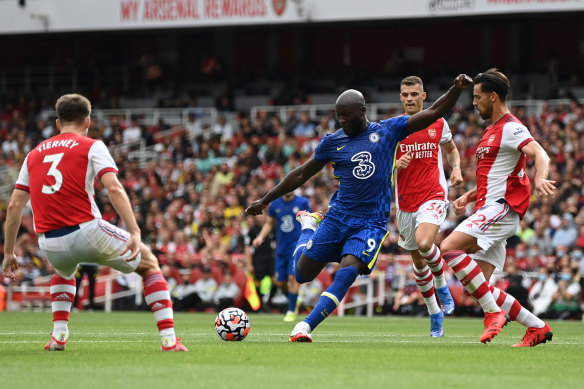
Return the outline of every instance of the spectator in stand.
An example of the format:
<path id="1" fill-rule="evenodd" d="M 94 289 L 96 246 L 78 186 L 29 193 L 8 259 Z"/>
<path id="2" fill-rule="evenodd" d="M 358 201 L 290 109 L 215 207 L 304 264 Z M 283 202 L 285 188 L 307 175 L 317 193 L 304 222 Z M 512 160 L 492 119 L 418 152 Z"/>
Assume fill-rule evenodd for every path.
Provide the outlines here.
<path id="1" fill-rule="evenodd" d="M 188 133 L 189 138 L 192 143 L 195 143 L 199 138 L 203 136 L 203 130 L 202 126 L 200 122 L 197 118 L 195 113 L 193 110 L 189 110 L 187 117 L 184 121 L 183 124 Z"/>
<path id="2" fill-rule="evenodd" d="M 560 226 L 556 230 L 552 238 L 552 244 L 556 249 L 560 246 L 565 246 L 569 249 L 575 246 L 578 236 L 578 231 L 574 223 L 574 219 L 571 214 L 565 213 L 562 217 Z"/>
<path id="3" fill-rule="evenodd" d="M 554 278 L 554 272 L 552 267 L 540 267 L 539 269 L 538 280 L 533 285 L 528 295 L 529 303 L 532 309 L 533 314 L 541 318 L 546 316 L 549 307 L 552 302 L 552 297 L 558 291 L 558 286 Z"/>
<path id="4" fill-rule="evenodd" d="M 123 142 L 128 145 L 134 144 L 140 141 L 142 137 L 142 129 L 138 122 L 138 117 L 132 117 L 129 125 L 123 132 Z"/>
<path id="5" fill-rule="evenodd" d="M 578 234 L 575 245 L 582 250 L 584 250 L 584 224 L 580 224 L 578 227 Z"/>
<path id="6" fill-rule="evenodd" d="M 535 231 L 529 226 L 528 222 L 524 219 L 522 219 L 519 224 L 519 228 L 516 234 L 519 238 L 521 242 L 527 242 L 535 235 Z"/>
<path id="7" fill-rule="evenodd" d="M 296 126 L 293 131 L 294 136 L 298 138 L 311 138 L 316 135 L 316 127 L 310 119 L 308 111 L 302 111 L 300 117 L 300 122 Z"/>
<path id="8" fill-rule="evenodd" d="M 233 277 L 232 273 L 227 270 L 223 273 L 223 277 L 222 281 L 217 288 L 213 294 L 213 302 L 218 312 L 224 309 L 229 307 L 234 306 L 234 301 L 240 293 L 240 289 L 238 285 L 233 281 Z"/>
<path id="9" fill-rule="evenodd" d="M 581 287 L 578 281 L 579 273 L 579 268 L 578 264 L 573 264 L 577 266 L 563 266 L 559 274 L 559 278 L 557 282 L 558 289 L 552 296 L 552 302 L 549 308 L 549 317 L 560 320 L 567 319 L 573 319 L 580 320 L 582 315 L 579 305 L 579 300 L 581 291 Z"/>
<path id="10" fill-rule="evenodd" d="M 176 310 L 183 311 L 192 309 L 196 309 L 198 311 L 213 307 L 213 295 L 216 290 L 218 285 L 216 280 L 212 277 L 211 268 L 208 266 L 203 266 L 201 270 L 203 275 L 193 284 L 190 283 L 190 273 L 182 273 L 182 283 L 176 286 L 173 291 L 173 303 Z"/>
<path id="11" fill-rule="evenodd" d="M 218 117 L 217 122 L 214 126 L 212 134 L 215 136 L 218 136 L 222 143 L 229 143 L 233 138 L 234 134 L 233 129 L 230 123 L 228 123 L 225 116 L 222 115 Z"/>
<path id="12" fill-rule="evenodd" d="M 426 315 L 427 312 L 425 303 L 422 295 L 416 283 L 413 271 L 408 274 L 408 279 L 404 286 L 395 294 L 392 309 L 393 314 L 400 315 L 405 315 L 421 317 Z"/>

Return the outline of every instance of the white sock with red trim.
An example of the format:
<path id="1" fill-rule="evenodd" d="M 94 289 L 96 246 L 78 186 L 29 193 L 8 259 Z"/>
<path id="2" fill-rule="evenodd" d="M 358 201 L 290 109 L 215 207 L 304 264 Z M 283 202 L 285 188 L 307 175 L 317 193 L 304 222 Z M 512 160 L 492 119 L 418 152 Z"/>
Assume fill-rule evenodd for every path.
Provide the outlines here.
<path id="1" fill-rule="evenodd" d="M 69 335 L 68 324 L 71 307 L 76 293 L 76 282 L 75 278 L 68 280 L 55 273 L 51 279 L 50 291 L 51 301 L 51 305 L 53 316 L 53 336 L 57 338 L 58 337 L 60 341 L 66 341 Z M 62 333 L 66 333 L 63 337 Z M 66 340 L 60 340 L 64 338 Z"/>
<path id="2" fill-rule="evenodd" d="M 430 315 L 440 312 L 440 308 L 437 303 L 434 286 L 433 274 L 428 266 L 424 266 L 424 269 L 419 269 L 414 265 L 413 267 L 415 280 L 418 287 L 419 288 L 427 307 Z"/>
<path id="3" fill-rule="evenodd" d="M 452 269 L 456 277 L 463 285 L 468 292 L 481 306 L 484 312 L 495 313 L 501 310 L 494 299 L 490 289 L 490 286 L 486 280 L 481 269 L 475 261 L 463 251 L 455 250 L 442 255 L 444 259 Z"/>
<path id="4" fill-rule="evenodd" d="M 509 314 L 510 319 L 519 323 L 527 327 L 543 328 L 545 324 L 544 322 L 528 310 L 523 307 L 513 296 L 491 285 L 490 289 L 498 305 Z"/>
<path id="5" fill-rule="evenodd" d="M 443 272 L 443 262 L 444 262 L 439 249 L 434 243 L 431 249 L 425 253 L 419 251 L 420 255 L 424 258 L 430 269 L 433 275 L 434 281 L 434 286 L 439 289 L 447 285 Z"/>
<path id="6" fill-rule="evenodd" d="M 176 342 L 176 337 L 174 327 L 172 302 L 171 301 L 167 283 L 162 273 L 159 271 L 150 274 L 143 279 L 144 287 L 145 301 L 153 313 L 158 327 L 162 342 L 165 347 L 173 346 Z"/>

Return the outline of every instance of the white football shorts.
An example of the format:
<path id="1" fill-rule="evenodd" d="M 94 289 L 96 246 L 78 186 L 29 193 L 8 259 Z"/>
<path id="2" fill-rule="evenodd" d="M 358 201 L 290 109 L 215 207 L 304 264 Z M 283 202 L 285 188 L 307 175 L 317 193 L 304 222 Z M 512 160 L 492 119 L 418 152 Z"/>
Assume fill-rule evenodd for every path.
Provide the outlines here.
<path id="1" fill-rule="evenodd" d="M 477 238 L 477 244 L 483 249 L 476 253 L 469 255 L 474 259 L 481 260 L 490 263 L 495 266 L 498 271 L 502 271 L 504 267 L 506 256 L 506 240 L 511 236 L 515 234 L 519 226 L 520 217 L 507 203 L 492 202 L 485 205 L 470 216 L 457 226 L 454 231 L 458 231 Z"/>
<path id="2" fill-rule="evenodd" d="M 445 220 L 447 216 L 448 206 L 448 202 L 439 200 L 429 200 L 421 205 L 416 212 L 405 212 L 398 209 L 396 216 L 398 225 L 399 235 L 398 245 L 409 251 L 417 250 L 418 246 L 416 240 L 416 231 L 418 226 L 422 223 L 434 224 L 440 226 Z"/>
<path id="3" fill-rule="evenodd" d="M 128 232 L 101 219 L 95 219 L 78 225 L 81 228 L 62 237 L 48 238 L 39 233 L 39 246 L 58 274 L 65 278 L 69 279 L 73 277 L 79 263 L 84 262 L 95 263 L 113 268 L 124 273 L 131 273 L 138 267 L 142 254 L 138 254 L 137 258 L 130 262 L 124 260 L 131 255 L 130 251 L 120 256 L 130 235 Z"/>

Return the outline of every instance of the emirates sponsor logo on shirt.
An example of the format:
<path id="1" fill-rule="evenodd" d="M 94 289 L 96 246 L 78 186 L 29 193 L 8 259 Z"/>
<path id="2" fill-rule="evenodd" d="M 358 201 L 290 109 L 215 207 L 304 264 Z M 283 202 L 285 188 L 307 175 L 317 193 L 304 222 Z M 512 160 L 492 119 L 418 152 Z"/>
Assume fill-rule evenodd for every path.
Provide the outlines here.
<path id="1" fill-rule="evenodd" d="M 482 159 L 486 156 L 485 155 L 489 153 L 490 149 L 490 147 L 479 147 L 476 152 L 476 158 L 478 159 Z"/>
<path id="2" fill-rule="evenodd" d="M 400 151 L 403 153 L 410 152 L 425 151 L 429 151 L 436 150 L 437 148 L 437 143 L 427 142 L 419 143 L 417 142 L 413 144 L 400 144 Z"/>

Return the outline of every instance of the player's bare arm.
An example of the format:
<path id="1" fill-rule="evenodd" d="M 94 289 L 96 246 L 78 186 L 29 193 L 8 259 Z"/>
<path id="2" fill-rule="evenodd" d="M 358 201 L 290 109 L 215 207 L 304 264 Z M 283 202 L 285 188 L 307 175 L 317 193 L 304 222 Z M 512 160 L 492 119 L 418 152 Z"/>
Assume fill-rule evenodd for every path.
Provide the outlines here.
<path id="1" fill-rule="evenodd" d="M 446 153 L 446 157 L 449 164 L 452 170 L 450 175 L 451 187 L 455 187 L 460 185 L 463 183 L 463 179 L 461 169 L 460 155 L 458 150 L 453 140 L 442 145 L 441 146 Z"/>
<path id="2" fill-rule="evenodd" d="M 527 156 L 535 161 L 535 172 L 534 183 L 536 194 L 539 196 L 553 195 L 556 188 L 555 185 L 556 181 L 552 181 L 547 179 L 549 172 L 550 159 L 545 151 L 537 141 L 532 141 L 524 146 L 521 151 L 527 155 Z"/>
<path id="3" fill-rule="evenodd" d="M 400 157 L 396 162 L 396 168 L 400 170 L 406 169 L 409 165 L 410 164 L 412 159 L 411 153 L 412 152 L 408 151 Z"/>
<path id="4" fill-rule="evenodd" d="M 118 179 L 116 174 L 112 172 L 107 172 L 100 178 L 107 190 L 113 206 L 124 222 L 130 234 L 128 241 L 125 248 L 121 253 L 121 256 L 130 251 L 132 255 L 126 259 L 127 263 L 135 259 L 139 253 L 141 248 L 141 234 L 138 226 L 128 197 L 124 188 Z"/>
<path id="5" fill-rule="evenodd" d="M 271 217 L 267 217 L 266 221 L 257 237 L 253 240 L 252 244 L 255 248 L 256 247 L 260 246 L 263 242 L 268 234 L 273 230 L 273 226 L 275 225 L 275 218 Z"/>
<path id="6" fill-rule="evenodd" d="M 464 74 L 460 74 L 454 81 L 453 86 L 430 107 L 415 114 L 409 118 L 407 126 L 410 133 L 416 132 L 424 129 L 446 114 L 453 108 L 462 92 L 465 89 L 472 85 L 472 79 L 468 76 Z"/>
<path id="7" fill-rule="evenodd" d="M 18 268 L 18 264 L 16 256 L 14 252 L 18 230 L 20 226 L 22 217 L 22 212 L 26 204 L 30 198 L 30 193 L 19 189 L 15 189 L 8 204 L 5 227 L 4 259 L 2 269 L 4 276 L 11 278 L 13 281 L 16 277 L 14 271 Z"/>
<path id="8" fill-rule="evenodd" d="M 467 204 L 476 201 L 477 197 L 477 188 L 475 187 L 464 194 L 458 198 L 453 202 L 453 208 L 457 216 L 463 215 L 465 212 Z"/>
<path id="9" fill-rule="evenodd" d="M 247 214 L 256 215 L 261 214 L 262 212 L 271 202 L 285 194 L 293 191 L 305 183 L 310 178 L 320 171 L 327 163 L 315 159 L 313 155 L 305 163 L 288 173 L 280 183 L 260 199 L 253 202 L 246 210 Z"/>

